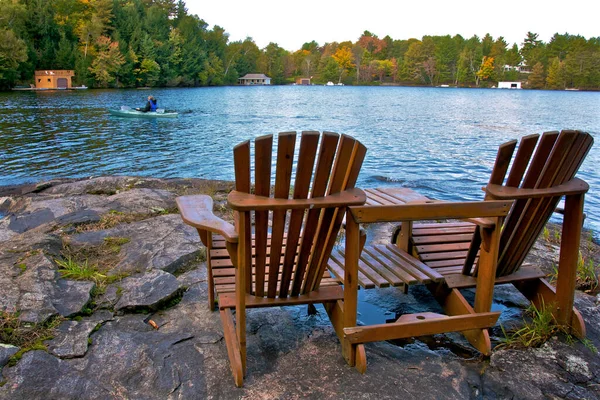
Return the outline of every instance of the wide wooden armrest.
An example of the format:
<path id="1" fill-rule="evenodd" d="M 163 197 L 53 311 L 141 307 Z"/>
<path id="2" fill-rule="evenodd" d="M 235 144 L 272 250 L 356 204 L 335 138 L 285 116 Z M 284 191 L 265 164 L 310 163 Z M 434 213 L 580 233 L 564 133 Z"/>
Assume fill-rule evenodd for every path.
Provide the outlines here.
<path id="1" fill-rule="evenodd" d="M 350 210 L 356 222 L 361 223 L 405 221 L 445 219 L 462 219 L 492 217 L 502 217 L 507 215 L 512 205 L 512 201 L 502 200 L 503 201 L 493 200 L 491 201 L 457 202 L 425 202 L 419 203 L 413 202 L 405 204 L 371 207 L 351 207 Z"/>
<path id="2" fill-rule="evenodd" d="M 202 230 L 220 234 L 225 238 L 227 242 L 238 243 L 238 235 L 233 225 L 214 215 L 213 210 L 213 201 L 211 197 L 206 195 L 190 195 L 176 198 L 176 202 L 181 214 L 183 221 L 187 224 Z"/>
<path id="3" fill-rule="evenodd" d="M 572 195 L 586 193 L 589 189 L 589 185 L 584 181 L 578 178 L 575 178 L 565 183 L 551 188 L 537 189 L 527 189 L 503 186 L 501 185 L 489 184 L 486 188 L 486 193 L 498 200 L 505 200 L 530 198 L 551 197 L 567 195 Z"/>
<path id="4" fill-rule="evenodd" d="M 275 210 L 302 209 L 342 207 L 356 205 L 363 205 L 366 201 L 366 195 L 361 189 L 353 188 L 334 194 L 316 198 L 302 199 L 283 199 L 261 196 L 235 191 L 230 192 L 227 199 L 230 207 L 235 210 L 241 211 L 258 210 L 256 211 Z"/>

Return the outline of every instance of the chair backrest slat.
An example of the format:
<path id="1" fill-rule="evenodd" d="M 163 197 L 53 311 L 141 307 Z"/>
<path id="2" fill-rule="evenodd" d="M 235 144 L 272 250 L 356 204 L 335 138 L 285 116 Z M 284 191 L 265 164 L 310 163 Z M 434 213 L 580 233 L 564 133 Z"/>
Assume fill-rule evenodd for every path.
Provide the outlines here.
<path id="1" fill-rule="evenodd" d="M 333 163 L 338 145 L 339 135 L 337 134 L 324 132 L 322 136 L 320 148 L 315 171 L 311 193 L 312 198 L 325 196 Z M 304 281 L 306 269 L 311 256 L 311 249 L 315 241 L 315 235 L 319 226 L 319 218 L 322 210 L 310 209 L 307 215 L 296 268 L 293 281 L 291 296 L 297 296 L 301 292 Z"/>
<path id="2" fill-rule="evenodd" d="M 278 141 L 274 195 L 275 198 L 289 198 L 289 195 L 293 165 L 296 136 L 296 132 L 286 132 L 278 134 Z M 272 221 L 270 263 L 269 268 L 268 297 L 275 297 L 277 292 L 278 279 L 280 270 L 280 265 L 279 261 L 281 257 L 286 221 L 286 210 L 272 211 Z"/>
<path id="3" fill-rule="evenodd" d="M 314 164 L 317 153 L 319 138 L 319 132 L 303 132 L 301 138 L 294 188 L 293 199 L 304 199 L 308 198 L 310 183 L 312 177 Z M 304 210 L 291 210 L 288 231 L 288 236 L 282 271 L 281 283 L 279 292 L 280 297 L 286 297 L 288 294 L 299 243 L 302 224 L 304 217 Z"/>
<path id="4" fill-rule="evenodd" d="M 566 130 L 561 132 L 545 132 L 538 141 L 538 135 L 525 136 L 521 140 L 510 171 L 506 179 L 505 186 L 529 189 L 541 189 L 554 187 L 565 183 L 574 177 L 593 144 L 593 138 L 587 133 Z M 515 272 L 520 266 L 558 204 L 562 196 L 516 200 L 503 225 L 500 243 L 497 276 L 507 275 Z M 499 172 L 493 171 L 489 184 L 501 184 L 504 179 L 507 150 L 501 145 L 496 164 L 502 166 Z M 478 249 L 480 241 L 479 235 L 474 235 L 474 239 L 471 247 Z M 462 273 L 470 273 L 469 260 L 468 256 Z M 514 147 L 513 141 L 507 144 Z"/>
<path id="5" fill-rule="evenodd" d="M 557 141 L 555 147 L 562 147 L 563 151 L 558 153 L 554 158 L 555 167 L 550 166 L 549 169 L 554 169 L 555 173 L 553 179 L 546 179 L 546 182 L 540 182 L 548 187 L 560 185 L 572 179 L 575 175 L 590 149 L 593 141 L 590 135 L 584 134 L 574 131 L 564 131 L 561 135 L 563 140 Z M 560 196 L 549 198 L 535 199 L 531 203 L 537 203 L 537 218 L 533 218 L 529 225 L 528 234 L 522 240 L 519 247 L 515 252 L 513 257 L 506 262 L 506 273 L 511 273 L 517 270 L 524 260 L 529 250 L 534 244 L 549 218 L 551 217 L 555 209 L 561 198 Z"/>
<path id="6" fill-rule="evenodd" d="M 529 135 L 522 138 L 518 148 L 517 153 L 506 182 L 506 186 L 513 187 L 518 187 L 524 175 L 540 135 L 535 134 L 533 135 Z M 502 182 L 497 183 L 502 185 Z"/>
<path id="7" fill-rule="evenodd" d="M 330 257 L 326 252 L 329 242 L 337 238 L 331 236 L 337 235 L 337 231 L 333 231 L 335 218 L 337 214 L 338 210 L 334 208 L 330 208 L 321 210 L 320 222 L 315 244 L 308 264 L 303 291 L 301 292 L 306 293 L 315 289 L 317 285 L 316 282 L 320 282 L 321 276 L 318 274 L 323 257 Z M 348 175 L 348 167 L 352 158 L 356 141 L 348 136 L 342 136 L 337 149 L 336 156 L 331 173 L 331 177 L 327 191 L 327 195 L 338 193 L 344 189 L 343 185 Z"/>
<path id="8" fill-rule="evenodd" d="M 544 224 L 549 216 L 546 216 L 548 209 L 553 210 L 560 199 L 560 196 L 555 198 L 540 198 L 528 200 L 518 221 L 513 235 L 513 241 L 508 245 L 511 247 L 509 256 L 501 260 L 502 268 L 501 272 L 505 274 L 516 271 L 520 265 L 516 264 L 518 260 L 529 251 L 530 242 L 538 237 L 537 227 Z M 575 137 L 575 132 L 564 131 L 558 137 L 533 188 L 540 189 L 547 188 L 564 183 L 561 180 L 561 169 L 567 160 Z"/>
<path id="9" fill-rule="evenodd" d="M 523 188 L 534 188 L 537 181 L 544 168 L 546 162 L 558 137 L 558 132 L 547 132 L 542 135 L 537 148 L 528 168 L 526 175 L 520 187 Z M 505 253 L 511 249 L 511 243 L 516 243 L 514 235 L 519 233 L 516 227 L 520 222 L 520 218 L 523 214 L 530 199 L 522 199 L 514 202 L 513 206 L 506 219 L 500 241 L 500 249 L 499 264 L 502 264 L 505 257 Z"/>
<path id="10" fill-rule="evenodd" d="M 255 140 L 255 194 L 268 197 L 271 190 L 271 165 L 273 137 L 270 135 L 260 137 Z M 267 255 L 268 223 L 269 211 L 257 211 L 255 214 L 255 265 L 256 273 L 255 292 L 257 296 L 264 296 L 265 274 Z"/>
<path id="11" fill-rule="evenodd" d="M 324 270 L 320 270 L 332 249 L 343 218 L 343 208 L 301 210 L 254 211 L 254 263 L 251 258 L 245 258 L 246 272 L 246 291 L 257 296 L 280 297 L 296 296 L 318 288 Z M 296 132 L 287 132 L 278 134 L 274 192 L 271 188 L 273 141 L 272 135 L 256 138 L 254 160 L 255 182 L 254 193 L 259 196 L 272 196 L 283 199 L 304 199 L 329 195 L 354 187 L 367 149 L 351 137 L 333 133 L 303 132 L 300 142 L 293 190 L 290 185 L 293 174 L 296 143 Z M 236 189 L 249 193 L 251 189 L 250 180 L 250 143 L 246 142 L 234 149 L 236 180 Z M 248 248 L 251 244 L 251 232 L 247 229 L 240 236 Z M 250 226 L 251 212 L 244 213 L 246 225 Z M 250 284 L 254 267 L 255 285 Z M 271 221 L 269 242 L 269 216 Z"/>
<path id="12" fill-rule="evenodd" d="M 235 188 L 241 192 L 249 193 L 250 189 L 250 141 L 245 141 L 234 148 L 234 169 L 236 177 Z M 241 237 L 250 237 L 251 232 L 250 221 L 248 217 L 243 225 L 244 229 L 244 232 L 238 232 Z M 245 276 L 246 290 L 251 292 L 252 282 L 252 271 L 246 271 Z M 239 213 L 235 213 L 235 224 L 237 229 L 239 229 Z M 247 257 L 251 262 L 251 255 Z"/>

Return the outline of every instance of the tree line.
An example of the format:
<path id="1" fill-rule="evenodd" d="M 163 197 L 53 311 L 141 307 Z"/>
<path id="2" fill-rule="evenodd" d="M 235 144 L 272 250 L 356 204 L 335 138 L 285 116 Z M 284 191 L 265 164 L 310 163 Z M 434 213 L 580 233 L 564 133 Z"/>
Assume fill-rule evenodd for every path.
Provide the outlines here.
<path id="1" fill-rule="evenodd" d="M 575 88 L 595 90 L 600 89 L 600 37 L 587 39 L 579 35 L 555 34 L 546 44 L 536 34 L 529 31 L 520 46 L 508 44 L 503 37 L 494 38 L 488 34 L 482 37 L 442 36 L 424 36 L 420 39 L 397 40 L 387 36 L 382 39 L 366 30 L 356 42 L 327 43 L 307 42 L 297 51 L 289 51 L 272 42 L 261 50 L 250 37 L 242 41 L 230 41 L 225 29 L 216 25 L 211 29 L 199 16 L 189 14 L 183 0 L 0 0 L 0 89 L 32 82 L 35 70 L 68 69 L 75 71 L 74 83 L 94 87 L 129 87 L 156 86 L 177 87 L 235 85 L 239 77 L 249 73 L 263 73 L 270 77 L 273 84 L 293 83 L 300 77 L 311 78 L 313 83 L 330 82 L 361 85 L 397 84 L 402 85 L 452 85 L 464 87 L 490 87 L 501 81 L 524 81 L 524 87 L 555 89 Z"/>

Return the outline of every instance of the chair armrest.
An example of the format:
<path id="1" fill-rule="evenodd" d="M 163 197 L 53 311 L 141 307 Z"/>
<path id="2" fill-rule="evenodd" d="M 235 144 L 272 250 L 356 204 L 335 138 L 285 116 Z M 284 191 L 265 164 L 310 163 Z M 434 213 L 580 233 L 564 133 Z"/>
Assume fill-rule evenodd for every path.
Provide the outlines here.
<path id="1" fill-rule="evenodd" d="M 181 214 L 182 218 L 185 223 L 198 229 L 220 234 L 225 238 L 227 242 L 238 243 L 238 235 L 233 225 L 214 215 L 212 210 L 213 206 L 213 201 L 211 197 L 206 195 L 191 195 L 189 196 L 183 196 L 176 198 L 176 202 Z"/>
<path id="2" fill-rule="evenodd" d="M 355 205 L 363 205 L 366 201 L 366 195 L 361 189 L 353 188 L 334 194 L 316 198 L 302 199 L 283 199 L 261 196 L 235 191 L 230 192 L 227 199 L 230 207 L 237 211 L 247 211 L 254 210 L 258 211 L 273 210 L 304 209 L 340 207 Z"/>
<path id="3" fill-rule="evenodd" d="M 578 178 L 575 178 L 563 184 L 551 188 L 537 189 L 527 189 L 503 186 L 501 185 L 489 184 L 486 188 L 486 193 L 496 199 L 501 200 L 506 200 L 530 198 L 551 197 L 586 193 L 589 189 L 589 185 L 584 181 Z"/>
<path id="4" fill-rule="evenodd" d="M 361 223 L 405 221 L 411 221 L 433 219 L 463 219 L 487 217 L 502 217 L 507 215 L 512 205 L 512 201 L 502 200 L 503 201 L 492 200 L 488 201 L 462 202 L 427 202 L 417 203 L 413 202 L 405 204 L 373 207 L 351 207 L 350 210 L 356 222 Z"/>

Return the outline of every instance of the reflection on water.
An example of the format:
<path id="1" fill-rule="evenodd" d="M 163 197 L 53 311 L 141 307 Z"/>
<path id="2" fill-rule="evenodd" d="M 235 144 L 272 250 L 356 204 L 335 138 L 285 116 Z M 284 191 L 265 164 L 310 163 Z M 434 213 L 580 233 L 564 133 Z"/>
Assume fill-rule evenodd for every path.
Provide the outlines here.
<path id="1" fill-rule="evenodd" d="M 233 179 L 231 147 L 243 140 L 260 135 L 292 130 L 329 130 L 353 135 L 367 145 L 368 151 L 359 184 L 364 187 L 399 185 L 414 188 L 431 197 L 452 200 L 482 198 L 480 187 L 486 183 L 498 144 L 528 134 L 566 128 L 586 130 L 598 138 L 600 126 L 600 93 L 384 87 L 289 87 L 244 87 L 152 90 L 161 107 L 181 112 L 180 118 L 173 120 L 151 120 L 110 117 L 106 109 L 122 106 L 143 106 L 149 92 L 136 90 L 109 90 L 25 92 L 0 93 L 0 186 L 57 177 L 79 177 L 115 174 L 166 177 L 197 177 L 213 179 Z M 587 225 L 600 231 L 600 177 L 596 166 L 600 161 L 600 144 L 596 144 L 580 171 L 580 176 L 590 182 L 591 190 L 586 199 Z"/>

